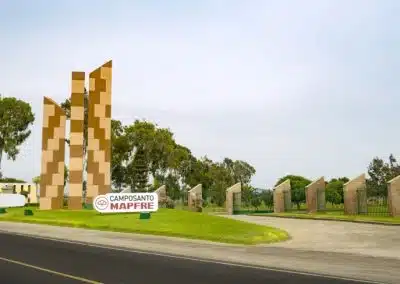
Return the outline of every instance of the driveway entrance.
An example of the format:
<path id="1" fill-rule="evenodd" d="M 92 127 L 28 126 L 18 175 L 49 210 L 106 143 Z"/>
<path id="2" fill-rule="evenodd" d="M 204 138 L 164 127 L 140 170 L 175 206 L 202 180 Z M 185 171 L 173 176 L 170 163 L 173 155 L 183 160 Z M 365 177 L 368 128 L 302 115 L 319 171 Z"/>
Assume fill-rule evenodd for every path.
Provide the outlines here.
<path id="1" fill-rule="evenodd" d="M 270 247 L 282 247 L 312 251 L 339 252 L 360 254 L 372 256 L 395 258 L 400 259 L 400 226 L 390 226 L 344 222 L 316 220 L 295 219 L 271 217 L 267 217 L 244 215 L 225 215 L 225 217 L 263 225 L 276 227 L 287 231 L 292 237 L 290 241 L 268 245 L 264 245 Z"/>

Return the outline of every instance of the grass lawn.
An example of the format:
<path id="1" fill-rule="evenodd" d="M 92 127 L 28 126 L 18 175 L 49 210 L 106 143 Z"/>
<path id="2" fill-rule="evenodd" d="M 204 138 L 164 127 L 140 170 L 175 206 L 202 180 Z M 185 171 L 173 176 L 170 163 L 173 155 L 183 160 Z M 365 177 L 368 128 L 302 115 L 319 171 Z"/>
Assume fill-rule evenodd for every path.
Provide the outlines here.
<path id="1" fill-rule="evenodd" d="M 32 207 L 33 216 L 24 216 L 24 210 L 29 208 L 13 208 L 7 209 L 7 214 L 0 214 L 0 221 L 10 221 L 46 224 L 60 226 L 76 227 L 100 230 L 114 231 L 158 235 L 171 236 L 214 241 L 226 243 L 247 244 L 255 244 L 276 242 L 285 240 L 290 237 L 285 231 L 275 228 L 257 225 L 217 216 L 180 210 L 168 209 L 160 209 L 151 215 L 151 219 L 147 220 L 140 220 L 138 213 L 120 214 L 101 214 L 93 210 L 81 210 L 77 211 L 67 210 L 41 211 L 36 207 Z"/>
<path id="2" fill-rule="evenodd" d="M 333 211 L 328 211 L 324 213 L 319 213 L 309 214 L 292 212 L 288 213 L 277 213 L 263 214 L 263 216 L 291 217 L 305 219 L 327 219 L 347 221 L 366 222 L 374 222 L 394 224 L 400 224 L 400 217 L 381 216 L 365 215 L 345 215 L 341 212 Z"/>

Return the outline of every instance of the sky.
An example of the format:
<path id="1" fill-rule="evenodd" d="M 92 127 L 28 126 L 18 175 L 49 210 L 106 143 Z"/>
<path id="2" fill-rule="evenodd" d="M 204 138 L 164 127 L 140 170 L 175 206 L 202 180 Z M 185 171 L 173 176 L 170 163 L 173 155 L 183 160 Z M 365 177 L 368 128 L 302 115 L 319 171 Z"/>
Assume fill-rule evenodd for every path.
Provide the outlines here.
<path id="1" fill-rule="evenodd" d="M 137 119 L 147 119 L 173 131 L 177 142 L 186 146 L 198 157 L 206 155 L 216 161 L 226 157 L 248 161 L 257 171 L 251 183 L 260 188 L 272 187 L 279 178 L 287 174 L 298 174 L 309 178 L 347 176 L 351 178 L 367 171 L 368 163 L 376 156 L 387 158 L 391 152 L 400 159 L 400 134 L 398 121 L 400 106 L 400 0 L 283 0 L 277 1 L 261 0 L 123 1 L 79 1 L 75 0 L 45 1 L 0 0 L 0 93 L 4 96 L 13 96 L 31 103 L 36 119 L 30 138 L 22 145 L 20 154 L 15 162 L 4 160 L 2 164 L 3 174 L 29 181 L 40 173 L 42 106 L 43 95 L 61 102 L 70 95 L 71 71 L 90 72 L 109 60 L 113 59 L 112 117 L 130 123 Z"/>

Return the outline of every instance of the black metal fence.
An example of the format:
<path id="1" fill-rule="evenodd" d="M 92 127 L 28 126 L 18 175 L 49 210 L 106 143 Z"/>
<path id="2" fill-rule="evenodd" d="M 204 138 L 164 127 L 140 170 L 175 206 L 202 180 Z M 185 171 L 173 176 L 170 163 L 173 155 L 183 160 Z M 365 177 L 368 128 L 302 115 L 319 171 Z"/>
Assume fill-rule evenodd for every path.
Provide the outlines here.
<path id="1" fill-rule="evenodd" d="M 390 214 L 388 200 L 387 196 L 371 194 L 372 193 L 368 188 L 365 190 L 361 190 L 357 191 L 357 210 L 359 215 L 382 216 L 389 216 Z"/>

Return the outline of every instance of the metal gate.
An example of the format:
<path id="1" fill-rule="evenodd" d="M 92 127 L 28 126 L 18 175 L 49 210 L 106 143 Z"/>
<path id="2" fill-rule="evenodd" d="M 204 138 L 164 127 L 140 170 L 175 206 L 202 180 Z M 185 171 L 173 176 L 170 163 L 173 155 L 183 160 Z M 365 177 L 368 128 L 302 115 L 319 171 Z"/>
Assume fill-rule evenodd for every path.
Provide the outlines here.
<path id="1" fill-rule="evenodd" d="M 318 188 L 316 193 L 317 193 L 316 199 L 317 205 L 317 211 L 326 211 L 326 206 L 325 193 L 325 189 L 323 188 Z"/>
<path id="2" fill-rule="evenodd" d="M 365 189 L 359 189 L 356 191 L 357 199 L 357 214 L 368 214 L 367 201 L 367 193 Z"/>
<path id="3" fill-rule="evenodd" d="M 389 206 L 388 202 L 387 191 L 386 185 L 384 186 L 375 187 L 371 186 L 367 186 L 364 191 L 357 192 L 358 206 L 359 206 L 358 210 L 358 214 L 376 216 L 389 216 L 390 214 Z"/>

